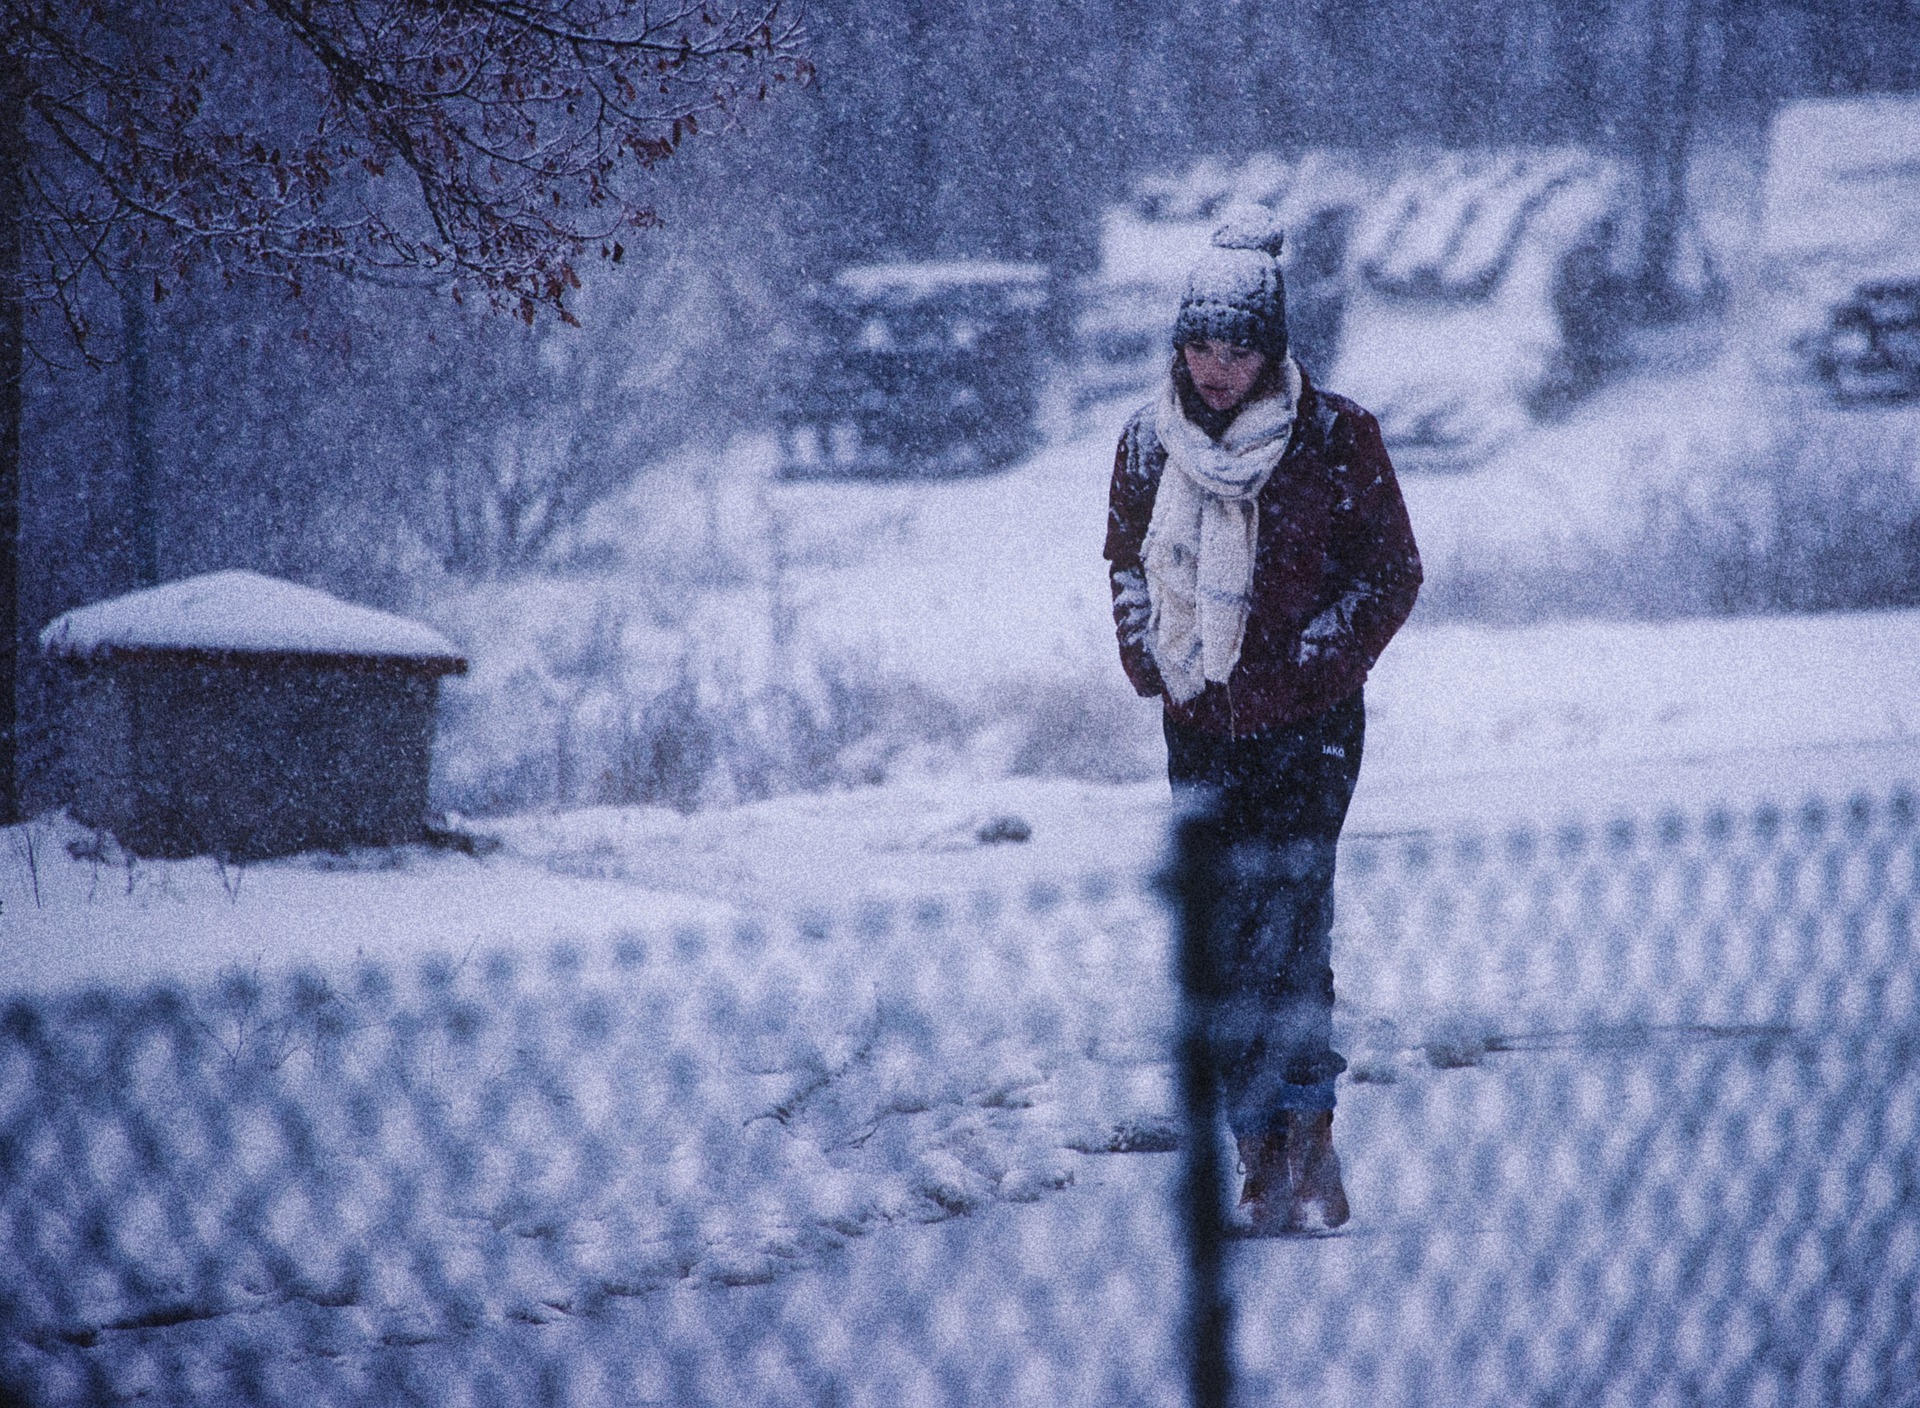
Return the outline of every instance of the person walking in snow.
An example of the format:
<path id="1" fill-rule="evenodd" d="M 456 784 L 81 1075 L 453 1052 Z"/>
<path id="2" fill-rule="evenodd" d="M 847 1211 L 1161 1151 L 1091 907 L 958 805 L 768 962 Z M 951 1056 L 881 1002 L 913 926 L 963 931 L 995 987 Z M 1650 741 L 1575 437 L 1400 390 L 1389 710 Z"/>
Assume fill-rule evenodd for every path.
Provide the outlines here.
<path id="1" fill-rule="evenodd" d="M 1279 231 L 1262 212 L 1222 226 L 1190 275 L 1173 329 L 1171 370 L 1157 397 L 1128 421 L 1117 449 L 1105 546 L 1122 667 L 1140 695 L 1161 697 L 1183 872 L 1204 877 L 1207 919 L 1188 981 L 1245 1174 L 1239 1220 L 1263 1235 L 1336 1228 L 1350 1215 L 1331 1134 L 1336 1078 L 1346 1062 L 1332 1047 L 1332 894 L 1335 848 L 1362 761 L 1365 677 L 1412 608 L 1423 576 L 1404 503 L 1375 419 L 1355 403 L 1316 388 L 1288 351 Z"/>

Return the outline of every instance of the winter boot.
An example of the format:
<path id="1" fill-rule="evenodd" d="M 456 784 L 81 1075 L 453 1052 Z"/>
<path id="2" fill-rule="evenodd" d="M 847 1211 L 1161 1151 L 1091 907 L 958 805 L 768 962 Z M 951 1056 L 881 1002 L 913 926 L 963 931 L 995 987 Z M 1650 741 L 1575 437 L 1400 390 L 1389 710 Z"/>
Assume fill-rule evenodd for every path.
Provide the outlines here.
<path id="1" fill-rule="evenodd" d="M 1262 1136 L 1241 1136 L 1237 1141 L 1245 1177 L 1235 1223 L 1244 1234 L 1254 1236 L 1277 1236 L 1291 1230 L 1290 1221 L 1293 1198 L 1287 1165 L 1287 1134 L 1281 1130 Z"/>
<path id="2" fill-rule="evenodd" d="M 1290 1196 L 1286 1219 L 1290 1231 L 1331 1231 L 1349 1221 L 1350 1211 L 1342 1180 L 1340 1163 L 1332 1141 L 1333 1110 L 1289 1112 L 1284 1140 L 1284 1169 Z"/>

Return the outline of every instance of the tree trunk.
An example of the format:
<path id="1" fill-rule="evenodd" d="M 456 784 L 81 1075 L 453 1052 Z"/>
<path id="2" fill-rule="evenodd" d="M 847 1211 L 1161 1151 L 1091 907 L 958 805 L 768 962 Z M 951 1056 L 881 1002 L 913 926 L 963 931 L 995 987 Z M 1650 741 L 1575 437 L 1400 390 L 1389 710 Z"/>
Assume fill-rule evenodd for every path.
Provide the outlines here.
<path id="1" fill-rule="evenodd" d="M 1699 40 L 1696 0 L 1656 0 L 1656 15 L 1649 55 L 1650 88 L 1642 175 L 1646 217 L 1640 286 L 1645 315 L 1656 322 L 1683 316 L 1688 311 L 1674 278 L 1674 264 L 1687 215 L 1686 170 L 1692 137 Z"/>
<path id="2" fill-rule="evenodd" d="M 127 526 L 132 584 L 140 590 L 160 583 L 160 482 L 151 431 L 151 390 L 148 305 L 150 281 L 144 269 L 141 248 L 131 230 L 123 231 L 121 301 L 122 354 L 126 381 L 127 505 L 122 522 Z M 152 44 L 151 26 L 138 3 L 108 10 L 105 22 L 121 61 L 131 67 Z M 134 116 L 130 108 L 120 116 L 131 128 Z"/>
<path id="3" fill-rule="evenodd" d="M 24 342 L 25 108 L 27 77 L 21 54 L 0 51 L 0 825 L 20 820 L 18 773 L 18 672 L 20 639 L 21 465 Z"/>
<path id="4" fill-rule="evenodd" d="M 136 268 L 128 273 L 129 283 L 122 292 L 123 352 L 127 385 L 128 509 L 125 520 L 129 530 L 134 587 L 147 589 L 160 583 L 159 541 L 160 537 L 159 478 L 151 432 L 151 382 L 148 349 L 148 322 L 145 291 L 138 285 L 139 274 Z"/>

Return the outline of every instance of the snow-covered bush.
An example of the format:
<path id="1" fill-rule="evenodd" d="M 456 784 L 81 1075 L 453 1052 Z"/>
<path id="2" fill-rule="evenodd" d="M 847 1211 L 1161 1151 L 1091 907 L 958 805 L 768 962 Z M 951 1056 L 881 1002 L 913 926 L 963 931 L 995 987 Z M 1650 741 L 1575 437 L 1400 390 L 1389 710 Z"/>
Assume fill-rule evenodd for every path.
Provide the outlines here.
<path id="1" fill-rule="evenodd" d="M 544 805 L 643 804 L 683 809 L 792 792 L 876 782 L 932 752 L 954 754 L 977 726 L 959 707 L 908 680 L 882 676 L 856 659 L 807 652 L 776 676 L 770 669 L 766 600 L 751 587 L 728 581 L 680 584 L 674 610 L 661 610 L 661 582 L 649 585 L 611 577 L 534 576 L 478 587 L 443 597 L 436 615 L 471 644 L 475 674 L 446 691 L 435 791 L 442 804 L 462 811 L 497 812 Z"/>
<path id="2" fill-rule="evenodd" d="M 1135 781 L 1156 776 L 1162 768 L 1154 710 L 1143 710 L 1128 690 L 1114 687 L 1115 681 L 1067 676 L 1034 682 L 1015 690 L 1006 702 L 1005 719 L 1016 744 L 1006 762 L 1011 775 L 1068 777 L 1103 782 Z"/>
<path id="3" fill-rule="evenodd" d="M 1766 450 L 1741 464 L 1693 464 L 1654 478 L 1639 497 L 1637 530 L 1613 543 L 1578 543 L 1550 557 L 1520 561 L 1496 552 L 1464 555 L 1430 570 L 1417 619 L 1522 622 L 1586 616 L 1668 619 L 1701 616 L 1879 609 L 1920 605 L 1920 435 L 1896 420 L 1838 418 L 1789 428 Z"/>
<path id="4" fill-rule="evenodd" d="M 437 796 L 444 806 L 465 812 L 492 813 L 549 805 L 631 804 L 668 806 L 681 811 L 790 793 L 876 784 L 892 779 L 967 768 L 998 774 L 1120 781 L 1150 776 L 1155 763 L 1138 712 L 1096 680 L 1032 680 L 985 704 L 961 701 L 852 657 L 820 656 L 803 662 L 804 681 L 743 690 L 686 636 L 628 631 L 604 614 L 585 631 L 585 650 L 552 631 L 496 646 L 527 652 L 507 669 L 481 649 L 481 678 L 452 688 L 441 734 Z M 669 660 L 659 675 L 645 676 L 648 655 Z"/>
<path id="5" fill-rule="evenodd" d="M 1154 711 L 1133 696 L 1115 662 L 1098 543 L 1105 451 L 1075 451 L 995 478 L 922 485 L 790 484 L 774 479 L 774 445 L 745 437 L 723 452 L 697 448 L 646 467 L 556 543 L 550 568 L 487 580 L 442 576 L 411 606 L 462 645 L 474 669 L 444 690 L 435 793 L 439 805 L 469 813 L 498 813 L 531 807 L 637 803 L 682 809 L 938 774 L 1064 776 L 1104 781 L 1150 777 L 1159 765 Z"/>
<path id="6" fill-rule="evenodd" d="M 1655 503 L 1649 518 L 1658 576 L 1672 582 L 1672 595 L 1642 600 L 1645 615 L 1748 614 L 1903 607 L 1920 604 L 1920 445 L 1912 435 L 1869 421 L 1856 430 L 1800 429 L 1767 459 L 1719 483 L 1700 505 L 1673 494 Z"/>

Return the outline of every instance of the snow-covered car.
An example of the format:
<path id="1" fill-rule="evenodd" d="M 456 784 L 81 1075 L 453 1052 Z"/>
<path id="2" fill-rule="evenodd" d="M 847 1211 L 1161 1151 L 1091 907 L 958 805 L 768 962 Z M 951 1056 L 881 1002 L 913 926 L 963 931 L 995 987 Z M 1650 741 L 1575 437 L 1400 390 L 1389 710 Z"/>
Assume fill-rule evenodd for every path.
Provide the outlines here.
<path id="1" fill-rule="evenodd" d="M 1075 326 L 1082 398 L 1138 391 L 1166 371 L 1167 341 L 1187 272 L 1222 220 L 1233 208 L 1259 204 L 1275 213 L 1289 234 L 1282 260 L 1288 284 L 1288 315 L 1294 354 L 1315 373 L 1325 370 L 1336 353 L 1345 295 L 1347 243 L 1359 213 L 1383 185 L 1377 165 L 1351 153 L 1315 149 L 1293 162 L 1263 153 L 1234 166 L 1207 159 L 1187 171 L 1143 180 L 1130 199 L 1103 214 L 1098 268 L 1079 285 Z"/>
<path id="2" fill-rule="evenodd" d="M 1806 347 L 1813 367 L 1838 401 L 1849 402 L 1909 400 L 1920 396 L 1920 282 L 1868 284 L 1857 290 L 1853 298 L 1831 311 L 1829 327 Z"/>
<path id="3" fill-rule="evenodd" d="M 1770 131 L 1760 231 L 1762 362 L 1788 379 L 1818 376 L 1843 401 L 1909 395 L 1919 371 L 1911 292 L 1920 285 L 1920 97 L 1873 96 L 1791 102 L 1776 112 Z"/>
<path id="4" fill-rule="evenodd" d="M 1324 379 L 1330 389 L 1351 396 L 1376 414 L 1396 463 L 1407 470 L 1471 469 L 1530 423 L 1537 410 L 1590 384 L 1615 355 L 1622 294 L 1632 273 L 1635 205 L 1627 174 L 1618 164 L 1577 148 L 1446 152 L 1406 165 L 1383 196 L 1365 211 L 1353 236 L 1339 356 Z"/>
<path id="5" fill-rule="evenodd" d="M 1051 298 L 1049 270 L 1037 263 L 979 260 L 881 263 L 845 269 L 810 299 L 811 345 L 797 363 L 782 412 L 782 474 L 786 477 L 910 478 L 979 472 L 1009 464 L 1034 446 L 1034 419 L 1045 380 Z"/>
<path id="6" fill-rule="evenodd" d="M 1272 211 L 1289 234 L 1284 260 L 1292 350 L 1323 386 L 1353 396 L 1377 414 L 1396 460 L 1415 470 L 1471 468 L 1549 405 L 1589 387 L 1617 357 L 1623 293 L 1633 274 L 1639 236 L 1638 206 L 1628 172 L 1619 164 L 1574 147 L 1380 154 L 1322 149 L 1289 161 L 1263 154 L 1235 166 L 1206 160 L 1182 173 L 1149 180 L 1102 218 L 1100 268 L 1081 285 L 1077 321 L 1081 397 L 1137 390 L 1165 371 L 1167 335 L 1187 271 L 1221 220 L 1236 206 L 1257 205 Z"/>

